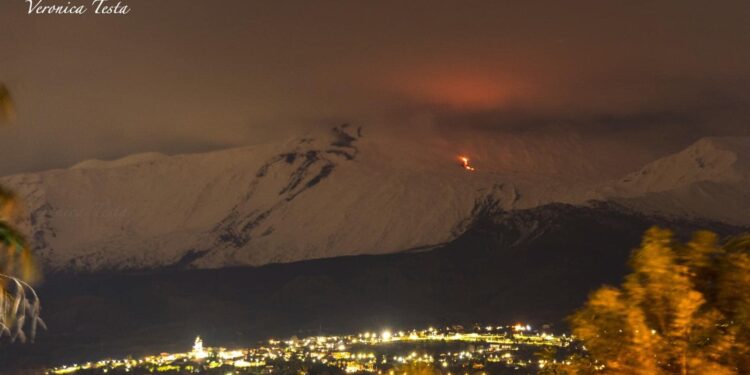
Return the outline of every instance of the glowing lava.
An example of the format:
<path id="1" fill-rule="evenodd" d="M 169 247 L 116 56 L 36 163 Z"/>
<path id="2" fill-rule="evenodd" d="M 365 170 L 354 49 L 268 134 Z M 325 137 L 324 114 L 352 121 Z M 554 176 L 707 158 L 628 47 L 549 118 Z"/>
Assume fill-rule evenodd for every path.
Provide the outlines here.
<path id="1" fill-rule="evenodd" d="M 459 159 L 463 168 L 469 171 L 475 171 L 475 169 L 470 163 L 468 158 L 464 156 L 459 156 Z"/>

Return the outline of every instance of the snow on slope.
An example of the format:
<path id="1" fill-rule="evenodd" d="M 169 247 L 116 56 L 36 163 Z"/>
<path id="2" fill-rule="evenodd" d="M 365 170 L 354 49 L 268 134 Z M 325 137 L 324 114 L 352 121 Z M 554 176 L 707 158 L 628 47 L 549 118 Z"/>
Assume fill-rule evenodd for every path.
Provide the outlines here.
<path id="1" fill-rule="evenodd" d="M 622 204 L 644 212 L 681 216 L 687 216 L 711 219 L 738 225 L 750 225 L 750 137 L 712 137 L 702 139 L 680 152 L 654 161 L 638 171 L 629 175 L 602 191 L 602 195 Z"/>
<path id="2" fill-rule="evenodd" d="M 127 156 L 116 160 L 110 161 L 96 159 L 86 160 L 72 166 L 71 169 L 82 169 L 105 168 L 112 168 L 134 164 L 142 163 L 159 159 L 165 157 L 165 155 L 157 152 L 146 152 Z"/>
<path id="3" fill-rule="evenodd" d="M 479 164 L 477 172 L 468 172 L 459 166 L 455 153 L 407 140 L 362 136 L 362 130 L 342 125 L 328 133 L 276 143 L 197 154 L 166 156 L 154 153 L 140 154 L 110 162 L 96 161 L 83 162 L 72 168 L 4 177 L 0 182 L 16 190 L 25 200 L 31 236 L 40 258 L 49 268 L 86 270 L 128 268 L 139 269 L 178 264 L 204 268 L 240 265 L 253 265 L 357 254 L 382 254 L 432 246 L 452 240 L 466 229 L 476 211 L 489 204 L 505 210 L 533 207 L 553 202 L 582 204 L 593 198 L 609 198 L 642 210 L 715 217 L 710 202 L 746 198 L 748 189 L 739 184 L 747 181 L 747 139 L 703 140 L 680 154 L 652 163 L 643 170 L 603 189 L 596 189 L 591 179 L 570 173 L 585 155 L 572 155 L 566 161 L 540 152 L 538 164 L 563 172 L 558 174 L 538 173 L 533 167 L 535 153 L 524 153 L 529 173 L 508 169 L 512 162 L 493 169 L 491 163 Z M 696 203 L 690 212 L 680 212 L 683 202 Z"/>
<path id="4" fill-rule="evenodd" d="M 736 183 L 747 179 L 750 168 L 750 138 L 744 137 L 702 138 L 689 147 L 678 153 L 652 162 L 640 170 L 627 176 L 621 180 L 621 186 L 635 193 L 652 192 L 669 190 L 694 183 L 704 181 Z"/>
<path id="5" fill-rule="evenodd" d="M 148 154 L 107 162 L 84 162 L 73 168 L 5 177 L 1 182 L 16 190 L 26 201 L 33 242 L 40 257 L 50 268 L 63 269 L 147 268 L 188 262 L 197 267 L 217 267 L 229 265 L 256 265 L 353 254 L 379 254 L 434 245 L 450 240 L 462 232 L 480 201 L 497 201 L 502 208 L 531 207 L 550 200 L 564 200 L 561 195 L 571 196 L 571 190 L 552 183 L 491 172 L 468 172 L 458 165 L 455 154 L 412 149 L 407 143 L 391 142 L 361 136 L 361 129 L 337 127 L 329 134 L 284 142 L 198 154 L 167 156 Z"/>

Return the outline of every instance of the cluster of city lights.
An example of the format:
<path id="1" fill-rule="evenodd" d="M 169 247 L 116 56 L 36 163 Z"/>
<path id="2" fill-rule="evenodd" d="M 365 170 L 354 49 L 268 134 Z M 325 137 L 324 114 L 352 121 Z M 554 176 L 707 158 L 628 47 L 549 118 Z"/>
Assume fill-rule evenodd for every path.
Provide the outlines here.
<path id="1" fill-rule="evenodd" d="M 476 327 L 470 330 L 457 326 L 438 329 L 430 328 L 421 330 L 368 332 L 352 335 L 330 336 L 319 336 L 281 340 L 272 339 L 250 348 L 231 350 L 220 347 L 205 347 L 200 337 L 196 338 L 191 351 L 183 353 L 165 353 L 142 358 L 121 360 L 111 359 L 59 367 L 49 370 L 47 374 L 149 374 L 153 373 L 250 374 L 281 373 L 290 372 L 293 365 L 309 368 L 319 366 L 334 368 L 347 373 L 400 374 L 411 365 L 429 365 L 446 373 L 492 373 L 495 368 L 525 370 L 543 368 L 546 364 L 545 360 L 537 359 L 534 354 L 542 347 L 569 348 L 573 342 L 571 336 L 556 335 L 521 324 L 516 325 Z"/>

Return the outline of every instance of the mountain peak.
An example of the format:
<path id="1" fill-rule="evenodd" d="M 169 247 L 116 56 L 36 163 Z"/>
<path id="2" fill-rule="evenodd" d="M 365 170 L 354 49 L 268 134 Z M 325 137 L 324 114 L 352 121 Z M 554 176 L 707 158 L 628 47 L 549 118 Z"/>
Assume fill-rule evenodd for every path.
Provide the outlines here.
<path id="1" fill-rule="evenodd" d="M 747 167 L 750 160 L 750 137 L 705 137 L 700 139 L 683 151 L 697 157 L 709 157 L 721 153 L 726 155 L 733 154 L 735 164 L 739 163 L 743 167 Z"/>
<path id="2" fill-rule="evenodd" d="M 630 174 L 621 180 L 620 184 L 629 189 L 633 189 L 639 192 L 662 191 L 702 181 L 723 182 L 736 182 L 747 178 L 748 174 L 750 142 L 750 137 L 707 137 L 699 140 L 680 152 L 662 158 L 648 164 L 638 171 Z"/>
<path id="3" fill-rule="evenodd" d="M 112 160 L 91 159 L 80 162 L 69 168 L 72 169 L 89 169 L 108 168 L 112 168 L 132 165 L 140 163 L 153 161 L 167 156 L 158 152 L 143 152 L 145 153 L 132 154 L 118 159 Z"/>
<path id="4" fill-rule="evenodd" d="M 701 139 L 680 152 L 657 160 L 647 165 L 638 171 L 629 175 L 605 190 L 605 196 L 622 204 L 640 211 L 675 216 L 700 217 L 740 225 L 749 225 L 747 214 L 750 209 L 750 165 L 748 161 L 748 152 L 750 148 L 750 137 L 710 137 Z"/>

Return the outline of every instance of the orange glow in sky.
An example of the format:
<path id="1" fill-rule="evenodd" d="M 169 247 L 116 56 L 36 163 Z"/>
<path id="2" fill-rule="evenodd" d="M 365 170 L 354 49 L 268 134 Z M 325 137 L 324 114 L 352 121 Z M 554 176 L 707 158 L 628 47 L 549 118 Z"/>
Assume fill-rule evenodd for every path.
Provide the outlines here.
<path id="1" fill-rule="evenodd" d="M 455 107 L 469 109 L 488 109 L 502 105 L 507 95 L 496 83 L 463 77 L 459 78 L 445 78 L 434 81 L 426 85 L 428 90 L 425 94 L 428 100 L 442 104 L 446 104 Z"/>
<path id="2" fill-rule="evenodd" d="M 492 72 L 482 72 L 477 69 L 462 66 L 451 69 L 443 68 L 426 68 L 422 71 L 405 73 L 401 73 L 393 77 L 391 81 L 397 90 L 411 98 L 424 103 L 448 107 L 459 110 L 491 110 L 509 105 L 511 101 L 516 100 L 529 94 L 530 87 L 521 82 L 515 77 Z"/>

